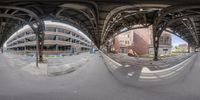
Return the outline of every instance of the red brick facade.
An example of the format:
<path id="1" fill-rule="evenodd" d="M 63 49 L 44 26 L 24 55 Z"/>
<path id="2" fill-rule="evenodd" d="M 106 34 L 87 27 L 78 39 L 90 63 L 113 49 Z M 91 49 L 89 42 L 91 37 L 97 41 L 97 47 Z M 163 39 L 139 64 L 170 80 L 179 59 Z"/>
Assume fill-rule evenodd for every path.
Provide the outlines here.
<path id="1" fill-rule="evenodd" d="M 114 38 L 113 42 L 112 51 L 119 53 L 119 52 L 122 53 L 126 53 L 131 49 L 137 53 L 138 55 L 149 54 L 149 49 L 152 48 L 153 45 L 151 44 L 153 43 L 152 38 L 152 27 L 148 27 L 150 28 L 145 28 L 137 29 L 123 33 L 122 33 Z M 169 48 L 171 45 L 171 34 L 167 32 L 163 32 L 163 33 L 160 38 L 160 45 L 161 47 L 165 47 Z M 120 39 L 118 38 L 124 37 L 121 35 L 126 35 L 129 34 L 133 34 L 133 41 L 129 41 L 133 43 L 132 44 L 128 46 L 124 46 L 120 45 L 120 41 L 119 41 Z M 126 52 L 121 52 L 122 50 L 120 52 L 120 49 L 127 49 Z"/>

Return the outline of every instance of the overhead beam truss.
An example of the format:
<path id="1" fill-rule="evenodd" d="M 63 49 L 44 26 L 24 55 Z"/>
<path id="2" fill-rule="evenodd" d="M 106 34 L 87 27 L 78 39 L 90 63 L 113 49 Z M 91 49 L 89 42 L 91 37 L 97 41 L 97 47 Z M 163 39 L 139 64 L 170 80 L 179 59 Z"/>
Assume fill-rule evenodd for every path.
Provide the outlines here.
<path id="1" fill-rule="evenodd" d="M 197 5 L 192 5 L 188 6 L 171 6 L 163 9 L 156 15 L 158 15 L 154 22 L 153 27 L 154 25 L 153 31 L 154 37 L 153 35 L 154 51 L 155 57 L 154 55 L 154 60 L 158 60 L 158 53 L 159 43 L 159 39 L 163 31 L 167 28 L 174 23 L 178 21 L 181 21 L 184 26 L 185 24 L 185 26 L 188 30 L 192 34 L 195 41 L 195 44 L 193 45 L 199 46 L 199 40 L 198 33 L 195 26 L 194 21 L 190 20 L 193 18 L 197 18 L 200 17 L 200 13 L 195 10 L 200 10 L 200 7 Z M 187 24 L 182 20 L 188 20 L 189 22 Z M 196 11 L 193 11 L 194 10 Z M 187 12 L 188 11 L 190 12 Z"/>
<path id="2" fill-rule="evenodd" d="M 144 27 L 151 25 L 153 26 L 153 36 L 154 56 L 154 60 L 158 60 L 159 39 L 163 31 L 168 28 L 175 29 L 175 31 L 180 33 L 180 35 L 185 35 L 182 37 L 188 40 L 188 38 L 193 38 L 194 41 L 187 41 L 193 46 L 200 47 L 200 31 L 196 24 L 196 20 L 193 18 L 200 18 L 200 5 L 190 5 L 184 6 L 186 5 L 176 6 L 147 4 L 135 5 L 129 5 L 117 6 L 116 8 L 109 10 L 107 15 L 105 17 L 103 23 L 99 23 L 99 17 L 100 17 L 97 3 L 87 1 L 83 2 L 74 2 L 64 3 L 61 5 L 56 5 L 57 9 L 57 12 L 52 12 L 51 15 L 53 15 L 55 19 L 70 23 L 71 25 L 76 27 L 86 33 L 92 40 L 96 44 L 98 48 L 108 40 L 113 35 L 121 29 L 124 28 L 131 30 L 134 25 L 140 24 Z M 42 54 L 44 38 L 44 24 L 42 20 L 32 11 L 24 8 L 9 6 L 0 6 L 1 11 L 0 16 L 2 18 L 7 18 L 16 20 L 30 25 L 37 37 L 38 41 L 37 45 L 38 47 L 39 61 L 42 61 Z M 67 13 L 73 10 L 75 13 L 75 15 Z M 174 24 L 180 24 L 180 26 L 173 27 Z M 187 36 L 188 32 L 193 36 Z M 85 18 L 82 19 L 78 19 L 80 16 Z M 100 30 L 99 26 L 103 26 Z M 149 13 L 150 15 L 152 17 L 149 17 Z M 184 27 L 184 30 L 181 28 Z M 5 27 L 0 27 L 3 28 Z"/>
<path id="3" fill-rule="evenodd" d="M 27 24 L 31 27 L 33 31 L 36 35 L 37 40 L 37 44 L 36 59 L 36 66 L 38 66 L 38 61 L 41 62 L 43 62 L 43 55 L 42 50 L 43 52 L 44 36 L 44 30 L 45 28 L 44 23 L 35 13 L 30 10 L 24 8 L 13 6 L 0 6 L 1 13 L 0 14 L 0 18 L 12 19 L 17 20 L 22 23 L 23 23 L 22 27 L 23 26 Z M 3 22 L 1 21 L 0 23 L 4 23 L 4 25 L 5 27 L 7 22 Z M 5 33 L 1 33 L 4 34 L 9 33 L 7 32 Z M 4 41 L 6 40 L 2 41 L 0 42 L 6 42 Z M 4 37 L 2 36 L 2 38 L 6 38 Z M 4 30 L 3 32 L 5 32 Z"/>

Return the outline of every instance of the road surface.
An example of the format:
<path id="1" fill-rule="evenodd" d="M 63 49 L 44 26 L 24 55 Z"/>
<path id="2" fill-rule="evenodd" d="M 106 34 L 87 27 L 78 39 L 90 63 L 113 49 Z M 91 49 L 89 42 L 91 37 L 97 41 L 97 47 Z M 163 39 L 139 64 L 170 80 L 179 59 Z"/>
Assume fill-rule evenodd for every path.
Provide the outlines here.
<path id="1" fill-rule="evenodd" d="M 188 74 L 183 80 L 179 80 L 173 83 L 161 86 L 145 87 L 138 87 L 128 86 L 123 84 L 114 78 L 110 72 L 107 69 L 102 59 L 98 53 L 94 55 L 92 60 L 91 60 L 76 71 L 69 74 L 58 76 L 51 77 L 43 76 L 33 76 L 26 72 L 20 70 L 16 67 L 9 63 L 8 59 L 4 55 L 0 54 L 0 100 L 200 100 L 200 54 L 197 54 L 197 58 L 195 60 L 193 64 L 187 66 L 191 66 L 191 70 Z"/>

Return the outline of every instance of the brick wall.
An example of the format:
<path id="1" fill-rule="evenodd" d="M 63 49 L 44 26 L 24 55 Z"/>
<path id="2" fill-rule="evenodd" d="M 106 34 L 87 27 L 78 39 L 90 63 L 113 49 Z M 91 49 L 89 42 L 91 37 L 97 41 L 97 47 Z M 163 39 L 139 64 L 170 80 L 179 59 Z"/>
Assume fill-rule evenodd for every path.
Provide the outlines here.
<path id="1" fill-rule="evenodd" d="M 137 29 L 133 31 L 134 33 L 134 40 L 133 38 L 134 42 L 134 46 L 131 48 L 139 55 L 148 54 L 149 45 L 150 43 L 150 30 L 147 28 L 143 28 L 141 29 Z"/>

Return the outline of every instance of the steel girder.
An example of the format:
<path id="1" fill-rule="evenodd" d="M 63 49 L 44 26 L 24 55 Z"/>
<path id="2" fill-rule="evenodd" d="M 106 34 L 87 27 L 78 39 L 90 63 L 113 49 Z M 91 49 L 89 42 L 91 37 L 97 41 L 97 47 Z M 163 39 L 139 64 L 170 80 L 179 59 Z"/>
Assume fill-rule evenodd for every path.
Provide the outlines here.
<path id="1" fill-rule="evenodd" d="M 158 13 L 158 17 L 155 20 L 153 26 L 154 26 L 153 30 L 154 38 L 153 36 L 154 44 L 154 51 L 155 55 L 154 59 L 157 60 L 158 60 L 158 58 L 157 53 L 158 55 L 159 38 L 163 31 L 171 25 L 179 21 L 188 29 L 188 31 L 192 33 L 193 39 L 195 42 L 191 41 L 193 42 L 189 43 L 190 44 L 194 46 L 199 46 L 199 38 L 197 34 L 199 33 L 196 29 L 195 22 L 191 20 L 193 19 L 191 18 L 198 18 L 200 14 L 198 11 L 200 8 L 198 5 L 192 5 L 188 6 L 171 6 L 163 9 Z M 184 22 L 184 20 L 187 20 L 187 23 Z M 180 31 L 182 30 L 178 30 L 176 31 Z M 196 44 L 193 44 L 194 43 Z"/>
<path id="2" fill-rule="evenodd" d="M 37 55 L 39 55 L 39 61 L 42 62 L 43 60 L 42 54 L 44 38 L 44 29 L 45 29 L 43 21 L 33 12 L 30 10 L 24 8 L 13 6 L 0 6 L 1 11 L 0 16 L 1 18 L 10 19 L 18 20 L 18 21 L 23 23 L 22 26 L 25 26 L 23 25 L 28 24 L 32 29 L 38 39 L 37 41 L 38 43 L 37 48 L 38 50 Z M 1 45 L 3 45 L 2 43 L 6 41 L 4 39 L 2 42 L 1 40 Z M 8 30 L 6 33 L 1 33 L 4 34 L 5 34 L 9 32 Z M 7 37 L 0 37 L 3 38 L 9 38 Z M 5 22 L 4 22 L 5 24 L 7 23 Z M 13 28 L 8 28 L 11 29 Z M 37 60 L 38 62 L 38 59 Z"/>
<path id="3" fill-rule="evenodd" d="M 199 14 L 196 12 L 191 12 L 193 13 L 189 12 L 189 13 L 186 11 L 190 10 L 190 11 L 195 9 L 199 9 L 200 11 L 199 7 L 200 8 L 199 6 L 171 6 L 172 7 L 163 8 L 165 9 L 161 10 L 159 14 L 160 16 L 157 17 L 154 23 L 155 29 L 156 27 L 155 33 L 160 35 L 164 29 L 165 30 L 168 26 L 169 28 L 169 25 L 173 24 L 178 21 L 182 21 L 183 24 L 187 27 L 189 31 L 194 31 L 194 33 L 196 34 L 198 33 L 195 33 L 196 30 L 193 30 L 193 28 L 196 29 L 193 21 L 191 21 L 191 18 L 198 17 L 199 17 Z M 183 23 L 183 20 L 189 20 L 190 22 L 186 24 L 187 23 Z M 199 44 L 198 41 L 200 40 L 195 39 L 195 42 L 196 40 L 197 44 Z M 195 36 L 196 37 L 198 38 L 199 37 Z"/>
<path id="4" fill-rule="evenodd" d="M 116 36 L 123 33 L 124 32 L 126 32 L 130 30 L 139 29 L 144 28 L 148 28 L 150 25 L 146 26 L 143 26 L 133 27 L 129 29 L 123 31 L 119 33 L 116 33 L 113 35 L 110 34 L 110 36 L 108 35 L 107 34 L 108 38 L 107 36 L 106 40 L 103 40 L 105 41 L 101 44 L 105 45 L 110 44 L 108 42 L 109 40 L 113 40 L 115 37 Z"/>
<path id="5" fill-rule="evenodd" d="M 97 3 L 91 2 L 82 2 L 76 3 L 77 2 L 73 3 L 69 3 L 60 5 L 60 9 L 56 12 L 55 17 L 62 20 L 63 21 L 70 22 L 68 23 L 83 31 L 87 36 L 91 38 L 94 43 L 100 47 L 100 42 L 99 40 L 100 36 L 98 28 L 98 23 L 99 17 L 98 8 L 96 4 Z"/>
<path id="6" fill-rule="evenodd" d="M 186 41 L 186 42 L 191 43 L 191 39 L 193 42 L 193 37 L 194 39 L 193 35 L 190 34 L 192 34 L 190 30 L 188 30 L 188 28 L 181 22 L 177 21 L 177 23 L 173 23 L 175 24 L 169 26 L 172 31 L 173 29 L 173 32 L 170 32 L 175 35 L 176 35 L 176 36 L 181 38 Z"/>
<path id="7" fill-rule="evenodd" d="M 66 23 L 70 24 L 75 27 L 87 34 L 93 41 L 99 47 L 108 40 L 108 38 L 112 37 L 114 33 L 125 27 L 129 30 L 132 29 L 131 25 L 142 24 L 146 26 L 153 24 L 153 31 L 155 52 L 158 52 L 159 38 L 162 32 L 168 28 L 169 28 L 176 32 L 180 33 L 185 40 L 190 40 L 188 44 L 199 46 L 199 42 L 200 30 L 196 21 L 200 20 L 199 19 L 200 9 L 199 5 L 179 6 L 160 5 L 160 4 L 155 5 L 151 4 L 129 5 L 125 4 L 109 4 L 87 1 L 82 1 L 76 0 L 78 1 L 73 1 L 56 3 L 55 5 L 51 1 L 52 10 L 45 14 L 47 16 L 53 16 L 53 19 L 60 20 Z M 8 12 L 10 17 L 14 17 L 12 19 L 16 19 L 15 17 L 20 18 L 28 22 L 33 22 L 32 27 L 35 31 L 39 31 L 43 30 L 38 28 L 34 29 L 34 22 L 38 26 L 43 24 L 37 24 L 36 22 L 43 23 L 35 18 L 35 21 L 26 15 L 32 15 L 28 13 L 22 13 L 14 9 L 14 11 L 8 9 L 7 12 L 5 9 L 3 13 Z M 40 6 L 38 6 L 36 2 L 30 2 L 28 3 L 18 2 L 18 5 L 16 2 L 15 6 L 22 5 L 28 5 L 26 6 L 19 6 L 23 8 L 32 7 L 35 9 L 39 9 L 40 14 L 44 13 L 47 9 L 44 7 L 49 7 L 44 4 L 48 4 L 48 2 L 43 4 L 39 2 L 45 9 Z M 182 25 L 174 29 L 174 25 L 178 25 Z M 188 33 L 192 33 L 191 36 L 184 35 Z M 43 36 L 38 35 L 40 40 Z M 187 19 L 187 21 L 183 21 L 183 19 Z M 28 9 L 31 10 L 33 13 L 33 9 Z M 101 10 L 100 7 L 104 7 Z M 193 37 L 193 40 L 189 39 Z M 8 16 L 6 15 L 0 15 L 3 16 Z M 24 22 L 23 20 L 19 22 Z M 182 27 L 184 29 L 182 32 Z M 32 4 L 35 3 L 36 5 Z M 13 15 L 10 14 L 13 13 Z"/>
<path id="8" fill-rule="evenodd" d="M 110 11 L 110 12 L 106 17 L 104 23 L 104 27 L 103 25 L 101 36 L 102 34 L 102 40 L 100 40 L 104 43 L 103 41 L 108 39 L 105 38 L 110 38 L 106 35 L 113 34 L 123 28 L 126 27 L 131 29 L 130 27 L 137 24 L 152 24 L 152 22 L 149 22 L 148 18 L 147 18 L 146 14 L 157 11 L 163 8 L 163 7 L 167 7 L 169 5 L 163 5 L 147 4 L 144 4 L 140 5 L 127 5 L 118 7 Z M 136 18 L 134 18 L 131 20 L 127 19 L 135 16 L 137 16 L 141 17 L 140 19 Z M 117 25 L 119 26 L 115 25 L 121 23 L 119 22 L 124 23 L 121 25 Z M 138 21 L 140 22 L 135 22 Z M 115 26 L 116 28 L 113 27 Z M 151 20 L 153 20 L 152 18 Z M 124 24 L 125 23 L 127 24 Z"/>

